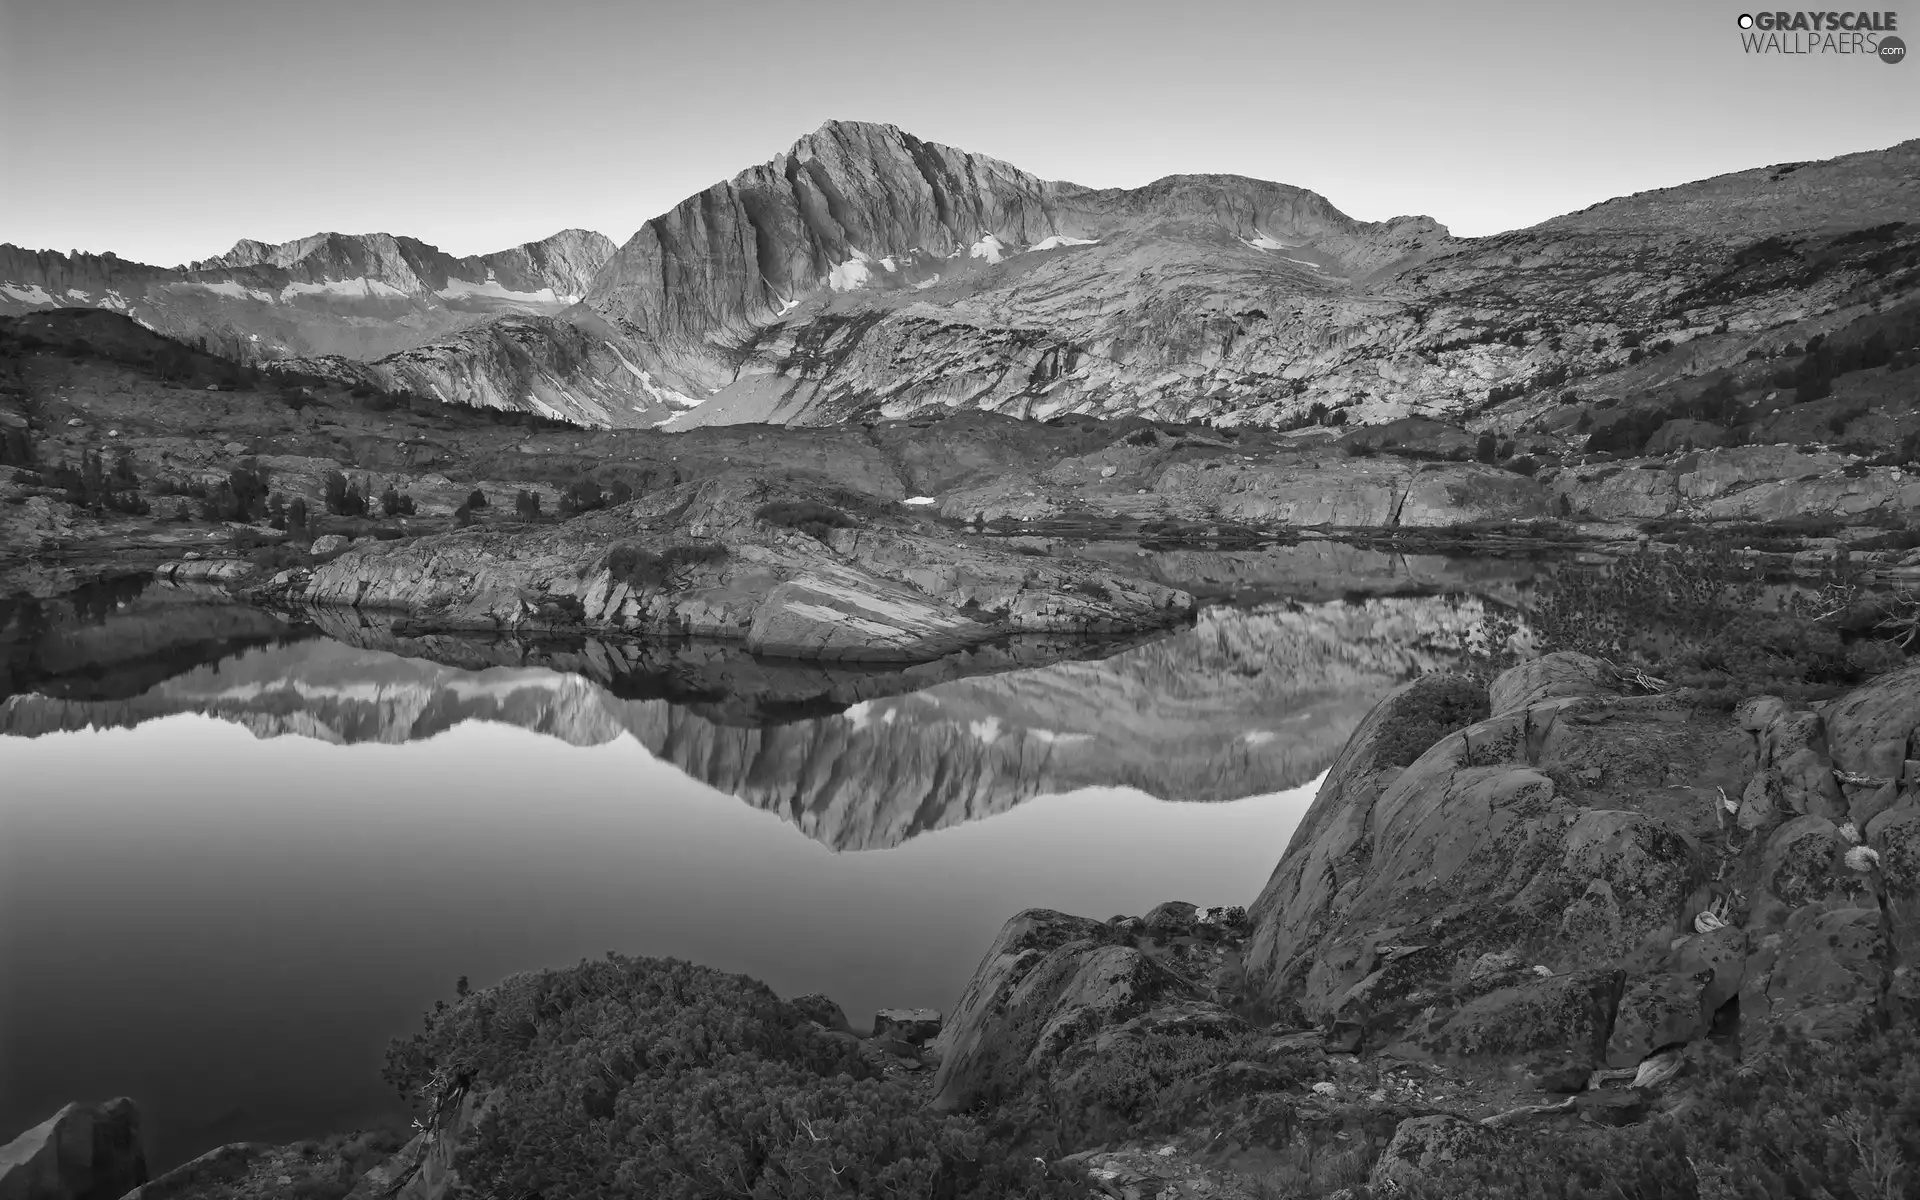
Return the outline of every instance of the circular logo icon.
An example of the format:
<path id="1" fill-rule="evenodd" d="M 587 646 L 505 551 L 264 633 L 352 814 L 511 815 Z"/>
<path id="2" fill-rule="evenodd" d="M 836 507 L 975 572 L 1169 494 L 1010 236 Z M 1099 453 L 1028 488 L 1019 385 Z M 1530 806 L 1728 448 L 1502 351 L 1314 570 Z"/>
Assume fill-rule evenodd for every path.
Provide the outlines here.
<path id="1" fill-rule="evenodd" d="M 1903 40 L 1896 36 L 1888 36 L 1880 40 L 1877 53 L 1881 61 L 1889 64 L 1903 62 L 1906 52 L 1906 48 Z"/>
<path id="2" fill-rule="evenodd" d="M 1754 23 L 1754 19 L 1752 15 L 1748 14 L 1741 14 L 1737 19 L 1737 24 L 1740 29 L 1744 30 L 1753 28 Z"/>

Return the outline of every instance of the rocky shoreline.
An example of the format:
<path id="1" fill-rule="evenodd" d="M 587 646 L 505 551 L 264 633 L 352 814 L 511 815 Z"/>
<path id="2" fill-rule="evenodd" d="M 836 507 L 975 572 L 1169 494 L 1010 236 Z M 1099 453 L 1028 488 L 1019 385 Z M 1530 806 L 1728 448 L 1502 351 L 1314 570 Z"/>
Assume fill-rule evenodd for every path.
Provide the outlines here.
<path id="1" fill-rule="evenodd" d="M 1561 652 L 1505 670 L 1485 693 L 1488 714 L 1406 758 L 1402 732 L 1457 676 L 1424 675 L 1380 701 L 1348 742 L 1261 894 L 1243 911 L 1168 902 L 1141 917 L 1098 919 L 1030 909 L 1003 927 L 950 1014 L 881 1014 L 865 1039 L 825 997 L 793 1001 L 803 1018 L 836 1035 L 936 1112 L 971 1112 L 1045 1094 L 1111 1120 L 1080 1135 L 1096 1144 L 1059 1159 L 1100 1196 L 1259 1197 L 1262 1178 L 1314 1195 L 1400 1186 L 1535 1143 L 1687 1112 L 1690 1092 L 1716 1053 L 1762 1064 L 1787 1035 L 1842 1045 L 1864 1024 L 1920 1019 L 1920 802 L 1913 744 L 1920 735 L 1920 666 L 1893 671 L 1835 700 L 1805 708 L 1758 696 L 1729 714 L 1692 707 L 1586 656 Z M 151 1182 L 132 1196 L 252 1197 L 323 1179 L 337 1196 L 442 1197 L 480 1114 L 515 1098 L 475 1078 L 411 1142 L 375 1164 L 369 1142 L 225 1147 Z M 45 1163 L 64 1126 L 95 1119 L 76 1107 L 0 1153 L 4 1163 Z M 1196 1057 L 1167 1076 L 1126 1073 L 1173 1052 Z M 124 1136 L 96 1167 L 102 1177 L 128 1169 Z M 1172 1121 L 1141 1137 L 1148 1108 Z"/>

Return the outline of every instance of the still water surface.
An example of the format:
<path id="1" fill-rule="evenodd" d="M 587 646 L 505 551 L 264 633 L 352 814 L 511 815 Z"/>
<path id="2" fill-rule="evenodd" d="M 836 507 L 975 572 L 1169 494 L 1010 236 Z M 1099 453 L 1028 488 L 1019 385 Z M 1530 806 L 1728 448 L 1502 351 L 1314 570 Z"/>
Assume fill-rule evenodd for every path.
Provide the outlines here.
<path id="1" fill-rule="evenodd" d="M 358 1127 L 397 1113 L 378 1076 L 382 1048 L 465 975 L 478 986 L 512 972 L 619 952 L 685 958 L 761 978 L 783 995 L 825 991 L 861 1026 L 878 1006 L 949 1008 L 1003 920 L 1041 905 L 1095 917 L 1142 912 L 1164 899 L 1247 904 L 1266 880 L 1332 756 L 1365 709 L 1396 682 L 1445 658 L 1476 613 L 1437 598 L 1209 610 L 1193 629 L 1115 653 L 1007 671 L 976 664 L 912 678 L 852 678 L 676 653 L 672 688 L 616 647 L 421 646 L 369 628 L 235 633 L 234 617 L 160 655 L 161 631 L 209 618 L 134 598 L 82 630 L 15 640 L 15 692 L 0 701 L 0 1141 L 72 1101 L 128 1094 L 141 1102 L 157 1167 L 231 1140 L 287 1140 Z M 751 681 L 754 688 L 688 687 L 688 675 Z M 134 645 L 137 669 L 120 670 L 116 637 Z"/>

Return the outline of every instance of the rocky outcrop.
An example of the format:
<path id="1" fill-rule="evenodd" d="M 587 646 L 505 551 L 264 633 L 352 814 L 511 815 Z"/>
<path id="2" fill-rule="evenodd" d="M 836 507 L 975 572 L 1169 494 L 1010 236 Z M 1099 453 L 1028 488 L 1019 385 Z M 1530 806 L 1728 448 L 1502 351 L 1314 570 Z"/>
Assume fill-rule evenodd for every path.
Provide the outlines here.
<path id="1" fill-rule="evenodd" d="M 1094 921 L 1047 910 L 1028 910 L 1007 921 L 977 968 L 934 1046 L 941 1062 L 933 1083 L 932 1107 L 946 1111 L 964 1110 L 978 1103 L 1009 1100 L 1035 1087 L 1074 1107 L 1096 1107 L 1114 1101 L 1111 1066 L 1116 1059 L 1135 1061 L 1153 1054 L 1153 1046 L 1190 1038 L 1222 1038 L 1244 1030 L 1245 1024 L 1220 1006 L 1221 994 L 1200 981 L 1218 974 L 1235 952 L 1238 927 L 1213 926 L 1197 941 L 1193 905 L 1182 905 L 1166 919 Z"/>
<path id="2" fill-rule="evenodd" d="M 0 1148 L 0 1200 L 115 1200 L 147 1182 L 147 1168 L 141 1137 L 139 1112 L 133 1101 L 123 1097 L 95 1105 L 69 1104 L 54 1116 Z"/>
<path id="3" fill-rule="evenodd" d="M 403 612 L 453 630 L 587 629 L 734 639 L 756 654 L 838 661 L 925 662 L 1014 633 L 1124 633 L 1176 624 L 1190 616 L 1194 602 L 1182 592 L 1078 563 L 1027 559 L 978 545 L 964 545 L 883 516 L 818 537 L 763 520 L 771 490 L 763 480 L 735 475 L 666 491 L 556 528 L 512 533 L 473 529 L 386 545 L 356 546 L 330 563 L 278 580 L 268 594 L 284 601 Z M 640 577 L 615 564 L 610 551 L 618 543 L 653 572 Z"/>
<path id="4" fill-rule="evenodd" d="M 1774 521 L 1802 515 L 1867 519 L 1871 514 L 1900 515 L 1920 505 L 1920 482 L 1898 467 L 1867 467 L 1855 457 L 1829 451 L 1806 451 L 1786 446 L 1745 446 L 1707 450 L 1670 459 L 1629 460 L 1598 467 L 1563 470 L 1549 484 L 1571 513 L 1597 519 L 1620 520 L 1654 517 L 1690 517 L 1706 520 Z"/>
<path id="5" fill-rule="evenodd" d="M 1920 669 L 1896 671 L 1819 712 L 1764 697 L 1747 703 L 1731 722 L 1634 689 L 1597 660 L 1557 653 L 1510 670 L 1493 683 L 1490 718 L 1441 738 L 1404 770 L 1382 759 L 1380 748 L 1422 705 L 1424 679 L 1393 693 L 1368 715 L 1333 768 L 1253 910 L 1248 969 L 1273 1003 L 1292 1006 L 1341 1045 L 1451 1061 L 1576 1063 L 1580 1069 L 1633 1068 L 1661 1048 L 1702 1038 L 1716 1021 L 1737 1019 L 1742 1038 L 1755 1047 L 1779 1024 L 1836 1037 L 1882 1003 L 1917 990 L 1903 949 L 1914 942 L 1907 754 L 1920 714 Z"/>
<path id="6" fill-rule="evenodd" d="M 1423 1181 L 1429 1173 L 1452 1164 L 1493 1155 L 1503 1147 L 1506 1138 L 1478 1123 L 1443 1113 L 1403 1121 L 1371 1171 L 1368 1181 L 1369 1187 L 1389 1192 Z"/>

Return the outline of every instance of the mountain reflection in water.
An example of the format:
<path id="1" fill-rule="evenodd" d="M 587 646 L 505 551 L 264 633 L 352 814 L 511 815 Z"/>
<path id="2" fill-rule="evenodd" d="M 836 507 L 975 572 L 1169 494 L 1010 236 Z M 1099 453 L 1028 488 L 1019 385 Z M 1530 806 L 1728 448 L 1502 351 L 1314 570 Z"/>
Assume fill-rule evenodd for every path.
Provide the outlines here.
<path id="1" fill-rule="evenodd" d="M 339 743 L 402 743 L 435 736 L 470 720 L 502 722 L 585 747 L 628 736 L 696 780 L 786 818 L 810 836 L 839 851 L 889 847 L 923 832 L 1000 813 L 1032 797 L 1098 786 L 1126 786 L 1166 800 L 1215 801 L 1285 790 L 1313 777 L 1330 763 L 1365 710 L 1398 681 L 1450 659 L 1482 619 L 1478 600 L 1402 598 L 1206 609 L 1193 627 L 1140 645 L 1037 638 L 892 672 L 758 660 L 723 645 L 577 641 L 571 644 L 449 637 L 404 638 L 385 627 L 339 622 L 229 653 L 220 638 L 192 642 L 219 655 L 123 698 L 74 697 L 72 685 L 0 701 L 0 736 L 136 725 L 160 717 L 193 712 L 240 724 L 261 737 L 292 735 Z"/>
<path id="2" fill-rule="evenodd" d="M 159 1168 L 231 1140 L 291 1141 L 393 1117 L 379 1069 L 381 1049 L 465 974 L 477 983 L 606 951 L 675 956 L 757 976 L 785 995 L 824 990 L 862 1023 L 881 1005 L 950 1007 L 1002 921 L 1029 905 L 1092 914 L 1141 913 L 1163 899 L 1245 904 L 1271 873 L 1321 774 L 1372 701 L 1413 672 L 1445 663 L 1481 621 L 1478 600 L 1410 597 L 1207 609 L 1191 628 L 1148 642 L 1027 639 L 893 672 L 757 660 L 728 645 L 415 637 L 353 614 L 275 615 L 186 590 L 125 584 L 0 606 L 0 1141 L 74 1100 L 128 1094 L 141 1103 Z"/>

